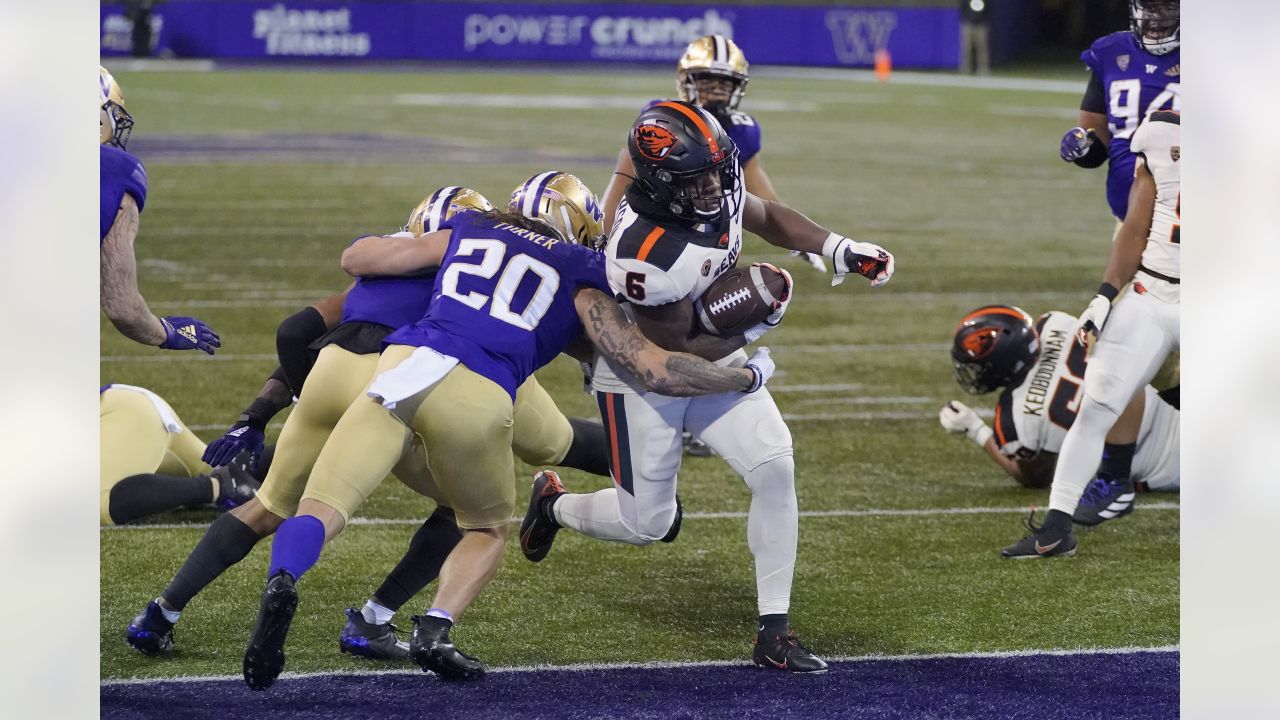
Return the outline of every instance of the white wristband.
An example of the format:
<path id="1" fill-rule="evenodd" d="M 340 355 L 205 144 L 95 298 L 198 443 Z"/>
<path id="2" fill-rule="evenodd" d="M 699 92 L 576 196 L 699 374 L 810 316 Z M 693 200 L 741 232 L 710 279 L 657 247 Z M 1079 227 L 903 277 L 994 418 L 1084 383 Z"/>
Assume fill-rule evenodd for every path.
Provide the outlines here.
<path id="1" fill-rule="evenodd" d="M 828 235 L 824 242 L 822 252 L 825 257 L 835 262 L 835 253 L 841 242 L 848 240 L 843 236 L 833 232 Z"/>
<path id="2" fill-rule="evenodd" d="M 993 436 L 994 432 L 991 427 L 984 423 L 977 429 L 968 433 L 967 434 L 973 442 L 981 448 L 985 448 L 987 440 Z"/>

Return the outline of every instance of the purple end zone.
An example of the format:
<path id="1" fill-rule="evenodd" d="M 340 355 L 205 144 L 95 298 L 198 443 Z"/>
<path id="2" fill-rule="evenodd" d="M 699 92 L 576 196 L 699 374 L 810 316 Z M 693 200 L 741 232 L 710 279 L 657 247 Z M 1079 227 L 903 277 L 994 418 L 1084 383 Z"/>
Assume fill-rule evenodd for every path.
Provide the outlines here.
<path id="1" fill-rule="evenodd" d="M 1130 653 L 834 662 L 825 676 L 789 676 L 744 665 L 563 671 L 495 672 L 476 684 L 447 684 L 430 675 L 328 676 L 282 679 L 266 693 L 251 692 L 240 681 L 158 682 L 154 684 L 104 685 L 101 689 L 101 715 L 105 718 L 327 718 L 372 717 L 382 720 L 429 717 L 459 720 L 510 718 L 673 720 L 688 718 L 955 718 L 1032 719 L 1100 717 L 1169 719 L 1179 717 L 1179 656 L 1178 652 L 1134 652 Z"/>

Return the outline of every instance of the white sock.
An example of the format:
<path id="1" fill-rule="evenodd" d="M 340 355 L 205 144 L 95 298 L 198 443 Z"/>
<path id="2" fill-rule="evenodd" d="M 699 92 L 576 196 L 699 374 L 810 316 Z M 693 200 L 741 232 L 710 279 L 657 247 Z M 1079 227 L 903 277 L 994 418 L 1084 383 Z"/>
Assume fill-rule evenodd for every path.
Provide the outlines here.
<path id="1" fill-rule="evenodd" d="M 1074 513 L 1085 489 L 1096 474 L 1104 448 L 1106 436 L 1118 418 L 1118 414 L 1093 399 L 1086 392 L 1072 427 L 1065 437 L 1059 456 L 1051 488 L 1050 509 L 1062 511 L 1070 515 Z"/>
<path id="2" fill-rule="evenodd" d="M 789 455 L 768 461 L 747 473 L 745 480 L 752 493 L 747 526 L 749 547 L 754 557 L 757 586 L 758 610 L 760 615 L 788 613 L 798 540 L 798 505 L 795 494 L 793 457 Z"/>
<path id="3" fill-rule="evenodd" d="M 160 602 L 160 598 L 157 598 L 156 601 L 159 608 L 166 620 L 172 624 L 176 624 L 180 617 L 182 611 L 169 610 L 164 607 L 163 603 Z"/>
<path id="4" fill-rule="evenodd" d="M 361 612 L 366 622 L 378 625 L 389 623 L 395 615 L 395 611 L 389 609 L 377 603 L 370 599 L 363 607 Z"/>
<path id="5" fill-rule="evenodd" d="M 571 493 L 561 496 L 553 506 L 553 513 L 557 521 L 564 527 L 572 529 L 584 535 L 598 539 L 642 545 L 635 533 L 623 524 L 618 506 L 617 489 L 612 487 L 588 494 Z"/>

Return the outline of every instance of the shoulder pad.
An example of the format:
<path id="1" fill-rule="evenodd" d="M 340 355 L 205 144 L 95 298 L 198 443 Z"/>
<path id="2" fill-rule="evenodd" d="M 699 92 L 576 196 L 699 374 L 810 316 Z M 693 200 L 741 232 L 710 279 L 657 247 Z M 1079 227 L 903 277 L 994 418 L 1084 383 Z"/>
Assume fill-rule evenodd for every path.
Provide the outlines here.
<path id="1" fill-rule="evenodd" d="M 640 218 L 622 231 L 616 242 L 615 257 L 619 260 L 633 260 L 651 265 L 659 270 L 669 271 L 684 250 L 685 244 L 684 231 L 678 229 L 669 229 Z"/>

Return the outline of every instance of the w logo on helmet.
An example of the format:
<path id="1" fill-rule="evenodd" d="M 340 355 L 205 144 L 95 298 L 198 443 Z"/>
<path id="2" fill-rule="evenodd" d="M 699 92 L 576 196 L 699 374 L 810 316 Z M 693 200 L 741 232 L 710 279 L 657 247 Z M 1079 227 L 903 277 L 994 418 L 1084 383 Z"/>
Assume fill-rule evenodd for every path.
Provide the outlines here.
<path id="1" fill-rule="evenodd" d="M 995 342 L 998 331 L 991 328 L 986 328 L 975 331 L 965 336 L 961 342 L 962 347 L 972 360 L 979 360 L 991 353 L 995 346 Z"/>
<path id="2" fill-rule="evenodd" d="M 649 124 L 643 124 L 635 127 L 634 134 L 635 143 L 640 153 L 650 159 L 657 161 L 665 159 L 678 140 L 672 132 L 661 126 Z"/>

